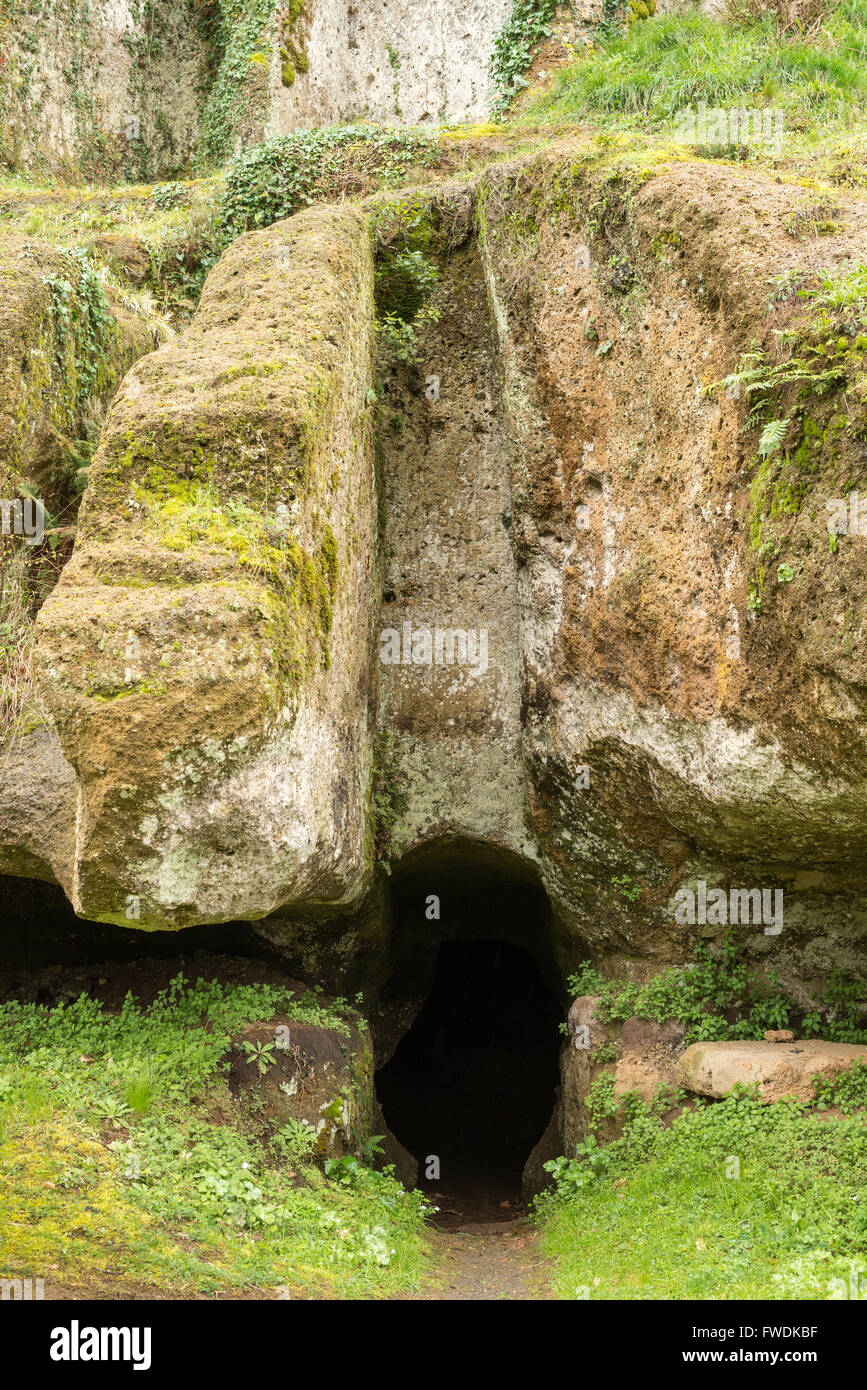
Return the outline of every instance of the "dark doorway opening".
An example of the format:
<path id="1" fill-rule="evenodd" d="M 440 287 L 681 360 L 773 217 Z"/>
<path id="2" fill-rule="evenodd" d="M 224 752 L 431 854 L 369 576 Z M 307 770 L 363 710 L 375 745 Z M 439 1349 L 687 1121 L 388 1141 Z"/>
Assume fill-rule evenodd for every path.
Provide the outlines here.
<path id="1" fill-rule="evenodd" d="M 439 946 L 432 987 L 424 1005 L 387 1064 L 377 1072 L 377 1093 L 389 1129 L 419 1162 L 419 1186 L 446 1203 L 442 1213 L 463 1219 L 506 1219 L 520 1210 L 522 1172 L 527 1158 L 551 1119 L 556 1097 L 562 1008 L 545 983 L 529 951 L 504 940 L 445 942 Z"/>

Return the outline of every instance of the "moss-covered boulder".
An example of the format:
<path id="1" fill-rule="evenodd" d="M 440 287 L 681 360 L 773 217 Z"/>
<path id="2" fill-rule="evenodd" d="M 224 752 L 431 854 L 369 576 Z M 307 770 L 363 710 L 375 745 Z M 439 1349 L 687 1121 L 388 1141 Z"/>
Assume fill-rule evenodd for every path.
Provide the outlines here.
<path id="1" fill-rule="evenodd" d="M 373 319 L 372 260 L 366 221 L 355 211 L 310 212 L 237 240 L 211 274 L 189 331 L 139 363 L 114 402 L 91 474 L 74 554 L 40 618 L 38 648 L 42 688 L 79 788 L 72 903 L 83 917 L 148 927 L 258 917 L 286 903 L 350 903 L 364 887 L 367 859 L 368 734 L 375 511 L 370 417 Z"/>

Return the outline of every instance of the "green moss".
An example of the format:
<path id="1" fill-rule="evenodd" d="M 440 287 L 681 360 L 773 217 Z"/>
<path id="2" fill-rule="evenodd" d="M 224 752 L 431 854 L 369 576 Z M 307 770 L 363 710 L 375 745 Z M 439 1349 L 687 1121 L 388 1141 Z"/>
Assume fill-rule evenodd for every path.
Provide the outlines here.
<path id="1" fill-rule="evenodd" d="M 277 376 L 284 368 L 284 364 L 279 362 L 240 363 L 220 374 L 219 384 L 226 384 L 245 377 L 255 377 L 259 378 Z"/>
<path id="2" fill-rule="evenodd" d="M 274 678 L 270 685 L 272 703 L 281 705 L 284 689 L 294 689 L 318 662 L 329 665 L 328 636 L 332 627 L 337 568 L 337 543 L 330 526 L 326 525 L 317 554 L 309 555 L 291 535 L 281 536 L 274 518 L 235 498 L 222 499 L 216 487 L 178 478 L 154 467 L 147 473 L 147 488 L 134 483 L 132 497 L 141 507 L 146 527 L 163 548 L 188 554 L 202 548 L 230 557 L 256 581 L 250 592 L 264 622 L 274 665 Z"/>
<path id="3" fill-rule="evenodd" d="M 820 450 L 823 437 L 823 430 L 816 420 L 808 416 L 802 422 L 802 439 L 793 455 L 794 462 L 799 471 L 804 472 L 814 470 L 816 466 L 816 455 Z"/>
<path id="4" fill-rule="evenodd" d="M 338 567 L 338 551 L 337 542 L 331 526 L 327 525 L 321 548 L 322 565 L 327 581 L 329 595 L 333 598 L 336 592 Z"/>
<path id="5" fill-rule="evenodd" d="M 651 252 L 664 260 L 666 248 L 680 248 L 683 243 L 683 236 L 675 229 L 665 229 L 657 234 L 651 241 Z"/>
<path id="6" fill-rule="evenodd" d="M 85 693 L 97 703 L 106 703 L 136 695 L 145 695 L 157 697 L 166 695 L 168 687 L 163 683 L 143 680 L 132 684 L 118 684 L 114 686 L 101 682 L 86 689 Z"/>

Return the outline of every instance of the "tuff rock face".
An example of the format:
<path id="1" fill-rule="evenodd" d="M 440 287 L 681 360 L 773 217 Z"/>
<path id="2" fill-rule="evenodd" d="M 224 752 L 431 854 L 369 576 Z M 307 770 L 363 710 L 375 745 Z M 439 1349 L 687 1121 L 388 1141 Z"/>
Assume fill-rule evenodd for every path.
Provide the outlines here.
<path id="1" fill-rule="evenodd" d="M 855 536 L 829 550 L 826 502 L 858 468 L 864 427 L 864 351 L 851 341 L 834 348 L 852 413 L 844 415 L 841 396 L 802 399 L 790 422 L 790 451 L 754 466 L 757 432 L 742 429 L 751 401 L 705 390 L 736 367 L 741 353 L 801 318 L 795 300 L 773 303 L 767 282 L 814 261 L 788 230 L 801 202 L 793 189 L 680 164 L 620 180 L 548 155 L 535 170 L 501 174 L 481 195 L 492 307 L 504 369 L 504 407 L 511 441 L 512 521 L 521 603 L 523 752 L 534 833 L 546 886 L 563 919 L 592 941 L 652 953 L 679 940 L 673 889 L 702 882 L 784 887 L 788 929 L 781 944 L 758 929 L 754 947 L 785 959 L 802 929 L 821 934 L 831 894 L 848 889 L 847 924 L 836 923 L 844 951 L 863 934 L 863 901 L 856 884 L 863 853 L 863 650 L 854 596 L 864 583 L 865 552 Z M 844 272 L 864 255 L 863 205 L 839 208 L 838 230 L 823 247 L 823 267 Z M 793 410 L 798 393 L 791 389 L 777 413 Z M 818 964 L 815 939 L 801 957 Z"/>
<path id="2" fill-rule="evenodd" d="M 321 124 L 362 117 L 411 124 L 434 120 L 483 120 L 489 112 L 490 80 L 488 62 L 496 33 L 511 12 L 509 0 L 417 0 L 378 0 L 363 6 L 347 6 L 340 0 L 319 0 L 311 7 L 290 6 L 276 17 L 276 32 L 282 43 L 281 59 L 270 69 L 268 127 L 273 134 L 300 124 Z"/>
<path id="3" fill-rule="evenodd" d="M 114 400 L 88 486 L 75 552 L 40 617 L 36 667 L 50 722 L 2 818 L 6 871 L 57 879 L 82 917 L 151 929 L 247 918 L 297 960 L 345 975 L 364 953 L 391 949 L 391 885 L 428 855 L 483 853 L 546 891 L 552 920 L 527 922 L 527 940 L 545 941 L 563 966 L 586 955 L 682 961 L 697 938 L 721 935 L 727 919 L 680 911 L 685 892 L 783 890 L 782 933 L 760 916 L 738 921 L 752 953 L 780 967 L 797 988 L 831 964 L 864 969 L 865 652 L 860 611 L 866 552 L 855 534 L 828 545 L 827 505 L 857 474 L 866 436 L 864 346 L 853 336 L 823 348 L 835 385 L 821 395 L 787 386 L 771 412 L 788 419 L 786 447 L 760 459 L 748 398 L 709 389 L 783 326 L 808 336 L 812 306 L 788 291 L 794 271 L 817 272 L 816 243 L 797 236 L 804 191 L 752 173 L 678 159 L 627 164 L 573 141 L 450 184 L 302 214 L 235 242 L 210 275 L 194 322 L 180 338 L 136 363 Z M 439 271 L 413 365 L 374 353 L 374 264 L 421 246 Z M 843 193 L 821 255 L 822 273 L 841 276 L 867 253 L 865 204 Z"/>

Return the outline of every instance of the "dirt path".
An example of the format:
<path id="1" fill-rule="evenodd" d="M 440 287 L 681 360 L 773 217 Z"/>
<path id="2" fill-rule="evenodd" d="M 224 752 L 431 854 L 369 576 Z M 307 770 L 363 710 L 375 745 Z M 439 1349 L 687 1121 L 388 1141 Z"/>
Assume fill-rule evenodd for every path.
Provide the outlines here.
<path id="1" fill-rule="evenodd" d="M 404 1296 L 415 1301 L 434 1300 L 476 1301 L 503 1300 L 521 1301 L 554 1299 L 549 1283 L 550 1265 L 539 1250 L 537 1233 L 525 1219 L 469 1225 L 459 1230 L 438 1231 L 435 1235 L 435 1267 L 428 1285 L 420 1293 Z"/>

